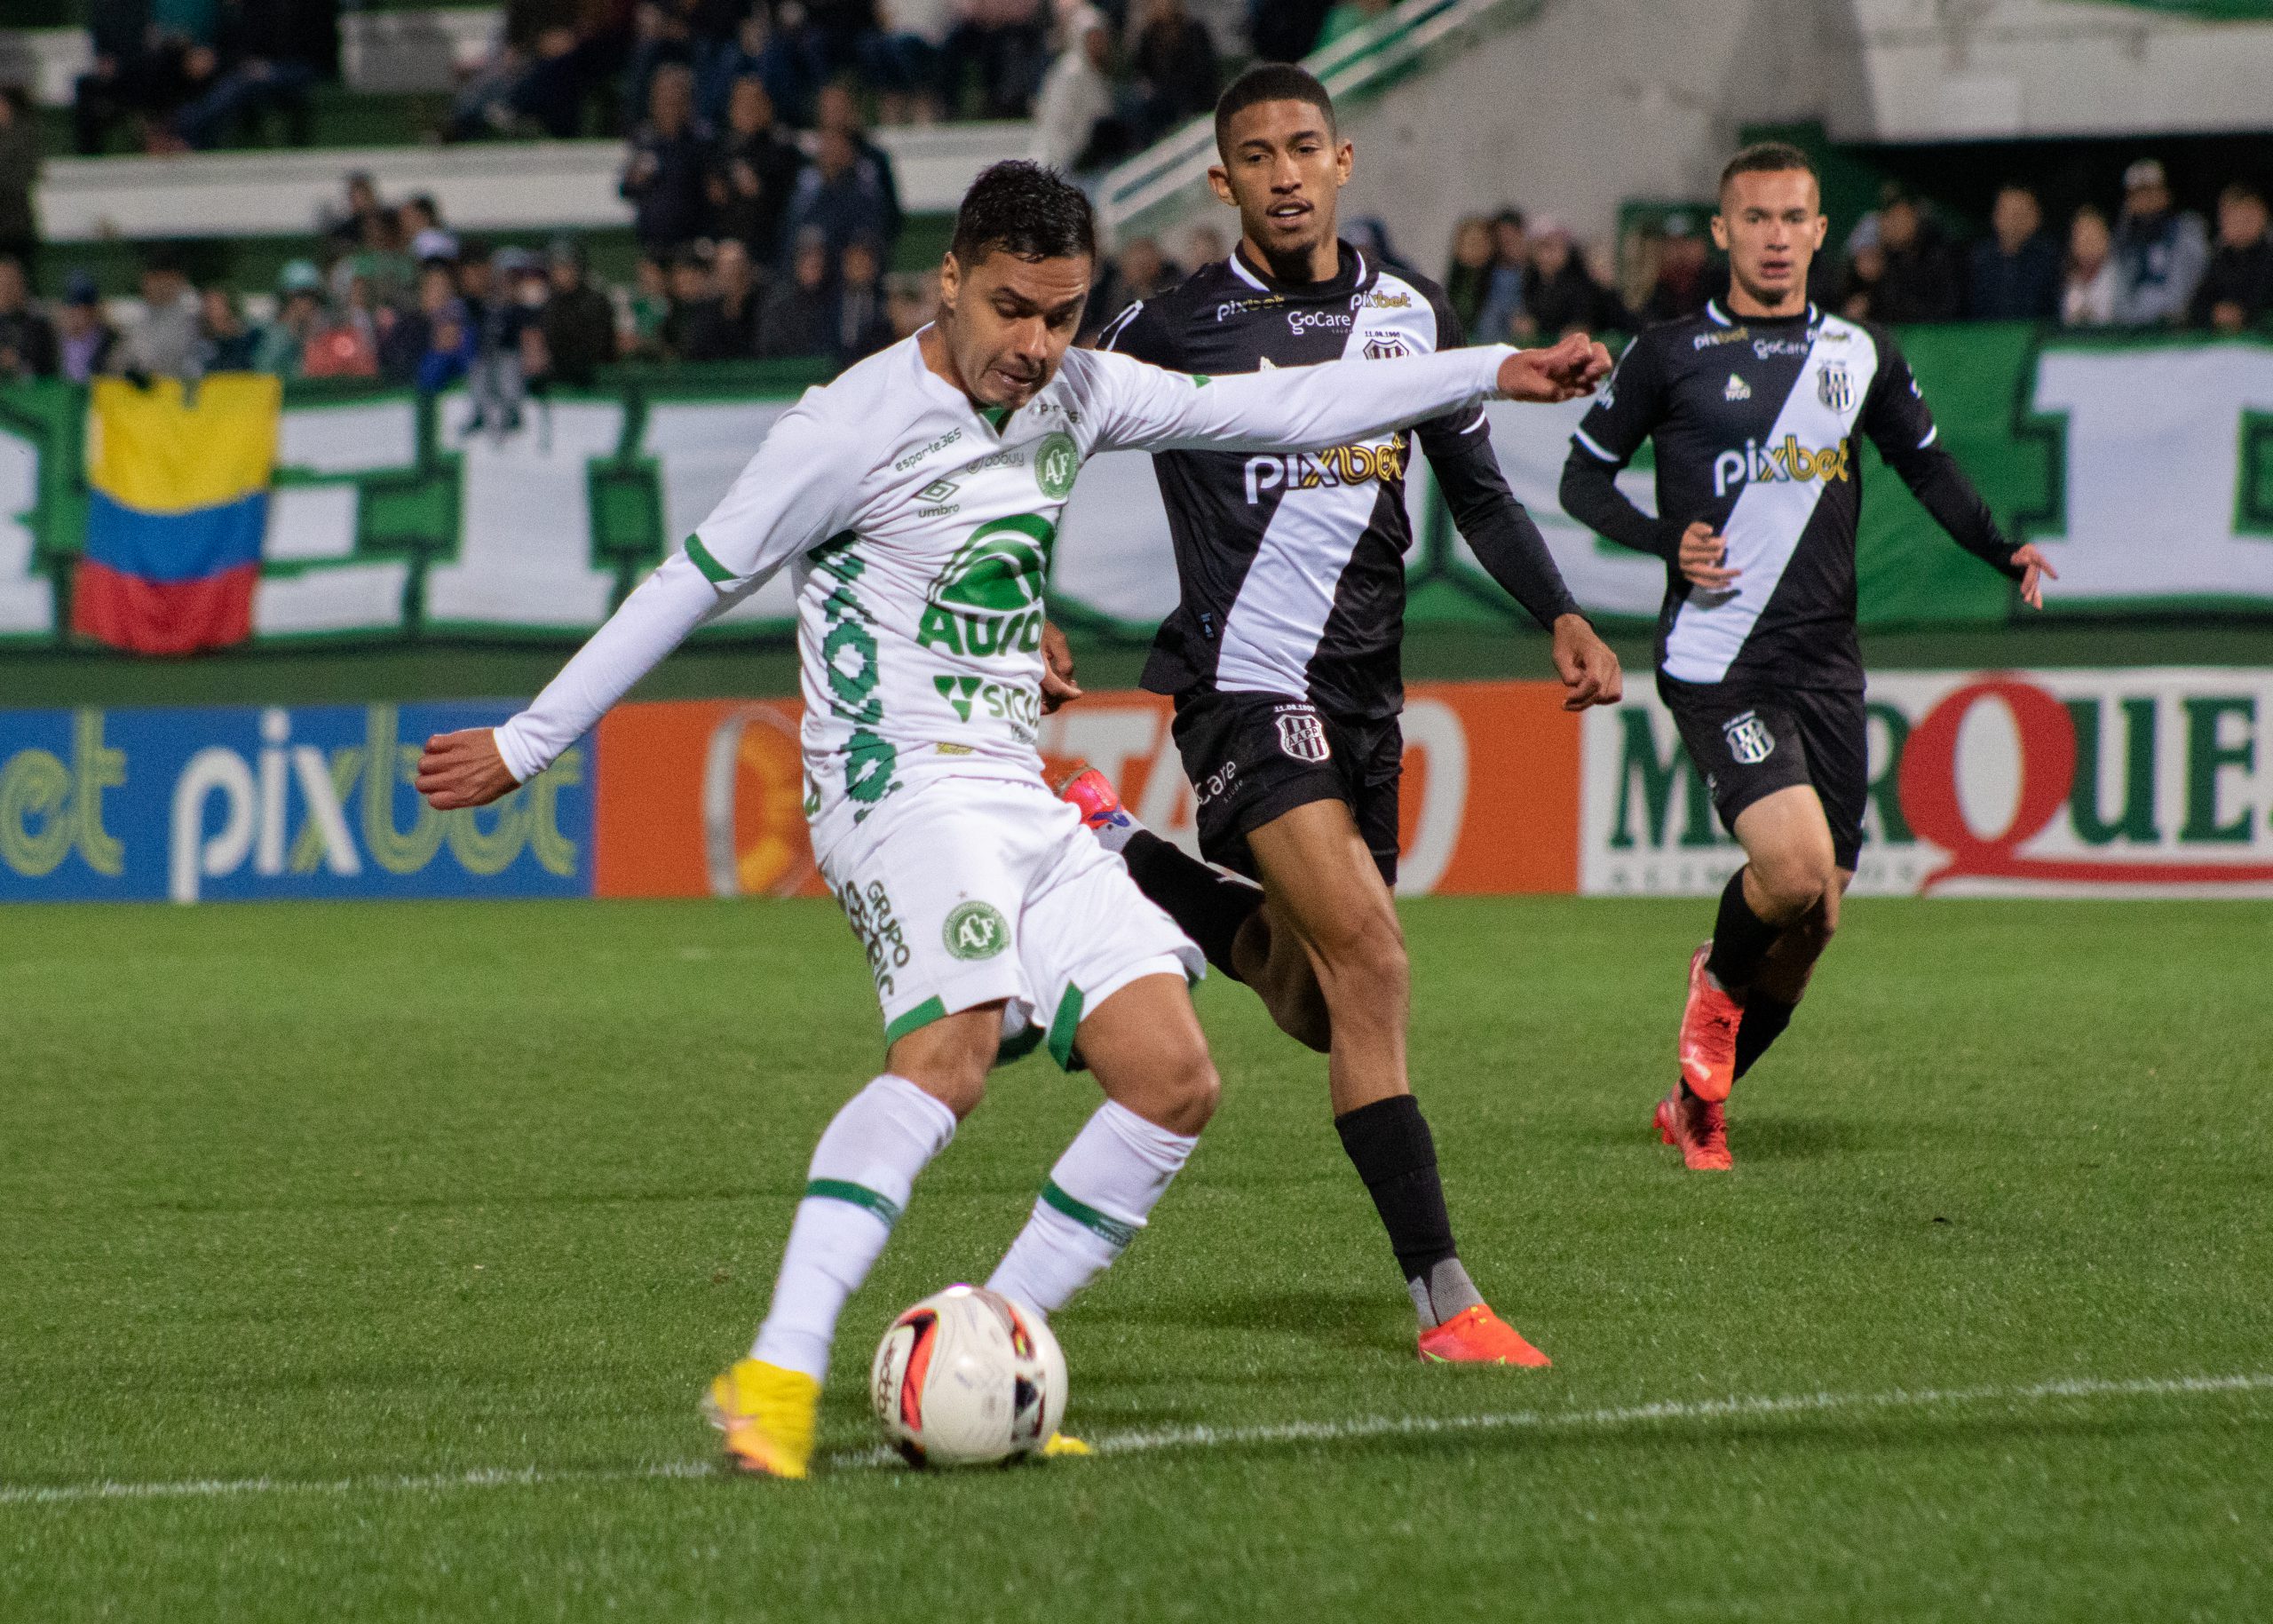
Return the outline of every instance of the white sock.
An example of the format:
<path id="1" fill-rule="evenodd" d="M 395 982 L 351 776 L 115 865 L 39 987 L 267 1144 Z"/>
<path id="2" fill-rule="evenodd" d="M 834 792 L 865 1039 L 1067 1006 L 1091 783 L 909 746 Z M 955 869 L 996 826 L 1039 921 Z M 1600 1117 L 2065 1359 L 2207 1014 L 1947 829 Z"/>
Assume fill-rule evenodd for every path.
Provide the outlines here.
<path id="1" fill-rule="evenodd" d="M 1198 1139 L 1169 1132 L 1110 1100 L 1093 1115 L 1057 1162 L 1026 1225 L 987 1283 L 988 1288 L 1052 1314 L 1106 1269 L 1145 1225 L 1150 1212 L 1185 1162 Z"/>
<path id="2" fill-rule="evenodd" d="M 752 1349 L 753 1358 L 824 1379 L 837 1316 L 878 1259 L 918 1174 L 951 1140 L 957 1123 L 947 1105 L 905 1079 L 887 1073 L 875 1078 L 836 1113 L 817 1144 L 770 1306 Z"/>

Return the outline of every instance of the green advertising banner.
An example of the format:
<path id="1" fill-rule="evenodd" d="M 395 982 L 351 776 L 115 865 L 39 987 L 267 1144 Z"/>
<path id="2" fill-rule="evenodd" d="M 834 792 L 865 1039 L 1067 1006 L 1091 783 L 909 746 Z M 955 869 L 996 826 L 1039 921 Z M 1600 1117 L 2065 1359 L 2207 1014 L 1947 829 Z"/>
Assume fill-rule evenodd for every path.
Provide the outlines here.
<path id="1" fill-rule="evenodd" d="M 287 385 L 252 621 L 255 643 L 574 640 L 587 633 L 710 510 L 810 373 L 752 367 L 624 370 L 599 388 L 533 402 L 510 432 L 481 423 L 471 397 L 314 383 Z M 2042 543 L 2062 573 L 2047 601 L 2052 614 L 2273 613 L 2273 345 L 2259 340 L 2079 337 L 2016 324 L 1911 329 L 1901 340 L 1949 446 L 2011 534 Z M 85 392 L 43 383 L 0 391 L 0 645 L 54 646 L 68 639 L 70 582 L 85 529 Z M 1146 456 L 1113 453 L 1084 467 L 1051 565 L 1055 608 L 1090 629 L 1140 637 L 1175 604 L 1176 582 L 1164 517 Z M 1945 539 L 1892 474 L 1866 452 L 1859 562 L 1862 619 L 1876 626 L 1996 622 L 2016 612 L 2011 587 Z M 1491 407 L 1494 440 L 1512 487 L 1535 514 L 1580 603 L 1604 619 L 1653 617 L 1664 583 L 1659 562 L 1604 543 L 1561 514 L 1556 494 L 1571 428 L 1584 408 Z M 1419 540 L 1411 557 L 1414 619 L 1511 623 L 1519 614 L 1476 566 L 1418 461 L 1407 492 Z M 707 638 L 783 638 L 793 611 L 786 573 L 703 634 Z M 1622 477 L 1637 501 L 1651 505 L 1646 458 Z"/>

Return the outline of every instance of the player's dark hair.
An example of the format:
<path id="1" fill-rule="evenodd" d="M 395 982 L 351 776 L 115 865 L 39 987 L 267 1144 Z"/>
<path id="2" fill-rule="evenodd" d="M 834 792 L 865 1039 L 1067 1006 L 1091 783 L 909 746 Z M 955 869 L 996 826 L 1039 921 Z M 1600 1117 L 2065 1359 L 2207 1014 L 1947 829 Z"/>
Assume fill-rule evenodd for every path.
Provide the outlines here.
<path id="1" fill-rule="evenodd" d="M 981 172 L 964 194 L 958 210 L 950 250 L 963 267 L 972 267 L 997 250 L 1027 260 L 1097 256 L 1094 215 L 1087 195 L 1052 169 L 1022 159 L 995 162 Z"/>
<path id="2" fill-rule="evenodd" d="M 1723 194 L 1735 177 L 1747 173 L 1768 173 L 1802 170 L 1820 183 L 1820 175 L 1812 159 L 1801 148 L 1787 142 L 1768 141 L 1748 146 L 1733 156 L 1722 171 L 1717 189 Z"/>
<path id="3" fill-rule="evenodd" d="M 1233 117 L 1249 107 L 1265 102 L 1286 100 L 1303 103 L 1318 108 L 1325 118 L 1329 137 L 1336 133 L 1334 113 L 1329 93 L 1313 75 L 1295 63 L 1260 63 L 1244 71 L 1221 93 L 1214 113 L 1214 134 L 1219 154 L 1228 155 L 1228 131 Z"/>

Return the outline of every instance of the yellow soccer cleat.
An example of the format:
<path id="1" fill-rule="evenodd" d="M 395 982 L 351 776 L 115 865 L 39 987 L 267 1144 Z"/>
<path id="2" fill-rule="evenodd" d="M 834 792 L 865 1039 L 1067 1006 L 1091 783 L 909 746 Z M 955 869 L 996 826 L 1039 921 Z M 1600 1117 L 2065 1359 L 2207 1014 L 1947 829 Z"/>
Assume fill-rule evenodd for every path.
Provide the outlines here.
<path id="1" fill-rule="evenodd" d="M 1038 1452 L 1042 1458 L 1086 1457 L 1093 1454 L 1090 1446 L 1081 1440 L 1061 1431 L 1053 1433 Z"/>
<path id="2" fill-rule="evenodd" d="M 712 1382 L 702 1401 L 704 1417 L 723 1434 L 725 1449 L 731 1463 L 739 1470 L 791 1480 L 807 1477 L 814 1445 L 820 1383 L 808 1374 L 751 1359 L 742 1359 Z"/>

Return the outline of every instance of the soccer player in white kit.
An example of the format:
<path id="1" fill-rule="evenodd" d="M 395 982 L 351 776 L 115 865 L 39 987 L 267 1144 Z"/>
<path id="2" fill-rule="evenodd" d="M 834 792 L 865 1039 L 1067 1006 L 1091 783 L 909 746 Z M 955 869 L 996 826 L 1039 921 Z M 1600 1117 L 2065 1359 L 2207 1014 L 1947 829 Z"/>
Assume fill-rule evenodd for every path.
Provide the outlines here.
<path id="1" fill-rule="evenodd" d="M 704 1405 L 737 1467 L 783 1478 L 804 1477 L 837 1315 L 875 1262 L 917 1176 L 980 1099 L 990 1066 L 1039 1044 L 1093 1073 L 1106 1099 L 1055 1165 L 1026 1224 L 986 1284 L 1047 1314 L 1058 1309 L 1125 1249 L 1188 1156 L 1215 1105 L 1219 1085 L 1187 993 L 1203 956 L 1043 782 L 1034 739 L 1041 704 L 1043 590 L 1057 525 L 1081 462 L 1109 448 L 1317 448 L 1393 431 L 1493 394 L 1553 401 L 1587 392 L 1609 367 L 1601 347 L 1572 343 L 1526 353 L 1498 346 L 1208 380 L 1070 346 L 1097 265 L 1092 214 L 1081 191 L 1039 166 L 1008 162 L 982 173 L 961 203 L 935 323 L 808 393 L 778 420 L 717 511 L 626 601 L 527 709 L 500 727 L 441 734 L 427 743 L 416 786 L 438 809 L 487 804 L 545 768 L 694 629 L 789 566 L 798 604 L 807 809 L 820 869 L 866 951 L 885 1022 L 886 1068 L 841 1109 L 820 1138 L 767 1314 L 750 1353 L 712 1383 Z"/>

